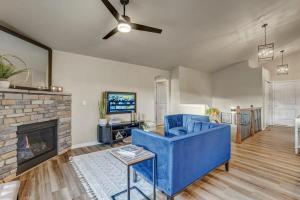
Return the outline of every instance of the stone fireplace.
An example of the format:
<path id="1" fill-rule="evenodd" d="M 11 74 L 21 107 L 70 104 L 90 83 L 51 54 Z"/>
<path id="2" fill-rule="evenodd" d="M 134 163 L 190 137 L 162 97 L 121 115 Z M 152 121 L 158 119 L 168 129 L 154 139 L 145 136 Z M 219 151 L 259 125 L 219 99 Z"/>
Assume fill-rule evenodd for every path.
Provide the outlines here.
<path id="1" fill-rule="evenodd" d="M 58 154 L 61 154 L 69 150 L 71 146 L 71 95 L 66 93 L 59 93 L 39 91 L 35 91 L 8 89 L 0 89 L 0 175 L 0 180 L 5 178 L 10 179 L 40 163 Z"/>

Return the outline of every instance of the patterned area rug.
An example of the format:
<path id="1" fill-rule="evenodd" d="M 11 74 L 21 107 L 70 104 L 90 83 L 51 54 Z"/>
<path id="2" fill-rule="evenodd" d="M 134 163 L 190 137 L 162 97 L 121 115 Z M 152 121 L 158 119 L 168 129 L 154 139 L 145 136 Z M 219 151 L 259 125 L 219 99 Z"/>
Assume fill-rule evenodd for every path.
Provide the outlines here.
<path id="1" fill-rule="evenodd" d="M 127 189 L 127 170 L 126 166 L 108 152 L 110 150 L 106 150 L 77 156 L 71 158 L 71 162 L 80 180 L 90 197 L 95 200 L 112 200 L 111 196 L 124 190 Z M 145 181 L 139 177 L 138 182 L 133 184 L 132 175 L 131 171 L 131 186 L 136 186 L 147 196 L 151 198 L 152 194 L 152 185 Z M 131 200 L 144 200 L 145 198 L 139 193 L 135 190 L 131 190 Z M 127 200 L 127 194 L 126 192 L 115 198 L 117 200 Z"/>

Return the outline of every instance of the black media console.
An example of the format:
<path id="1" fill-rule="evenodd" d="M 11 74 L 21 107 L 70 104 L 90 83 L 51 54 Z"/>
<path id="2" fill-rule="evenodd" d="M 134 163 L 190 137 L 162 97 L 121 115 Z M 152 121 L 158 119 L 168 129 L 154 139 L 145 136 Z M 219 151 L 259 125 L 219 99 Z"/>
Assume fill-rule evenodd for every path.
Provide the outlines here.
<path id="1" fill-rule="evenodd" d="M 124 138 L 131 136 L 131 130 L 135 128 L 136 128 L 140 129 L 142 124 L 143 124 L 143 121 L 137 121 L 135 122 L 123 122 L 109 125 L 103 126 L 98 125 L 97 130 L 97 139 L 99 143 L 106 144 L 110 144 L 111 146 L 115 143 L 122 141 L 123 141 Z"/>

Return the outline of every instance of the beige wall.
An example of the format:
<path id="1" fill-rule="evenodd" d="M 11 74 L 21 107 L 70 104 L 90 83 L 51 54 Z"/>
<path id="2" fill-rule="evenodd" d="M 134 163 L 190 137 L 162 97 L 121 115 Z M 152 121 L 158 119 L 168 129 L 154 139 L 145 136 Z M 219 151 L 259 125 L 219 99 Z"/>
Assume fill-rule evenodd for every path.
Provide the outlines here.
<path id="1" fill-rule="evenodd" d="M 211 73 L 204 72 L 197 70 L 184 67 L 179 67 L 179 71 L 180 91 L 180 103 L 183 104 L 204 104 L 210 106 L 211 106 L 212 102 L 212 90 Z"/>
<path id="2" fill-rule="evenodd" d="M 271 77 L 273 81 L 295 80 L 299 80 L 300 78 L 300 51 L 290 54 L 286 54 L 288 55 L 284 56 L 284 64 L 286 64 L 286 62 L 289 66 L 289 71 L 288 75 L 277 75 L 276 71 L 277 65 L 281 64 L 281 57 L 278 55 L 274 61 L 269 62 L 263 66 L 270 71 Z"/>
<path id="3" fill-rule="evenodd" d="M 263 104 L 263 96 L 262 73 L 262 68 L 251 68 L 248 66 L 248 62 L 242 62 L 231 66 L 220 71 L 214 72 L 212 77 L 213 87 L 213 107 L 216 107 L 225 112 L 229 112 L 231 107 L 235 107 L 239 105 L 242 107 L 249 107 L 252 105 L 261 107 Z"/>
<path id="4" fill-rule="evenodd" d="M 113 61 L 63 52 L 58 51 L 54 51 L 53 60 L 53 84 L 64 87 L 65 91 L 71 92 L 73 96 L 72 105 L 72 145 L 77 144 L 96 141 L 96 129 L 98 117 L 98 102 L 99 96 L 102 91 L 122 91 L 137 92 L 137 112 L 141 114 L 143 119 L 154 121 L 155 117 L 154 103 L 154 83 L 155 77 L 162 75 L 168 77 L 169 73 L 168 71 L 130 64 Z M 116 116 L 128 121 L 131 117 L 127 114 L 126 114 Z"/>
<path id="5" fill-rule="evenodd" d="M 199 114 L 205 114 L 206 108 L 212 104 L 212 94 L 211 75 L 210 73 L 202 72 L 198 70 L 188 68 L 180 66 L 174 68 L 171 72 L 171 112 L 175 114 L 176 113 Z"/>

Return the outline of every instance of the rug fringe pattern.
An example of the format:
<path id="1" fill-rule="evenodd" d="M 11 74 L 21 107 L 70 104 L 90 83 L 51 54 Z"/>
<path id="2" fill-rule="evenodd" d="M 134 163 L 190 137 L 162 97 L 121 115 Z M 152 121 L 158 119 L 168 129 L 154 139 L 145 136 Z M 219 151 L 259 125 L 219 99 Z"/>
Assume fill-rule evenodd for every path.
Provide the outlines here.
<path id="1" fill-rule="evenodd" d="M 69 160 L 70 161 L 71 165 L 75 171 L 80 181 L 87 193 L 89 197 L 93 200 L 98 200 L 98 199 L 94 191 L 93 191 L 91 187 L 88 183 L 88 182 L 79 169 L 76 165 L 76 163 L 75 165 L 71 156 Z"/>

